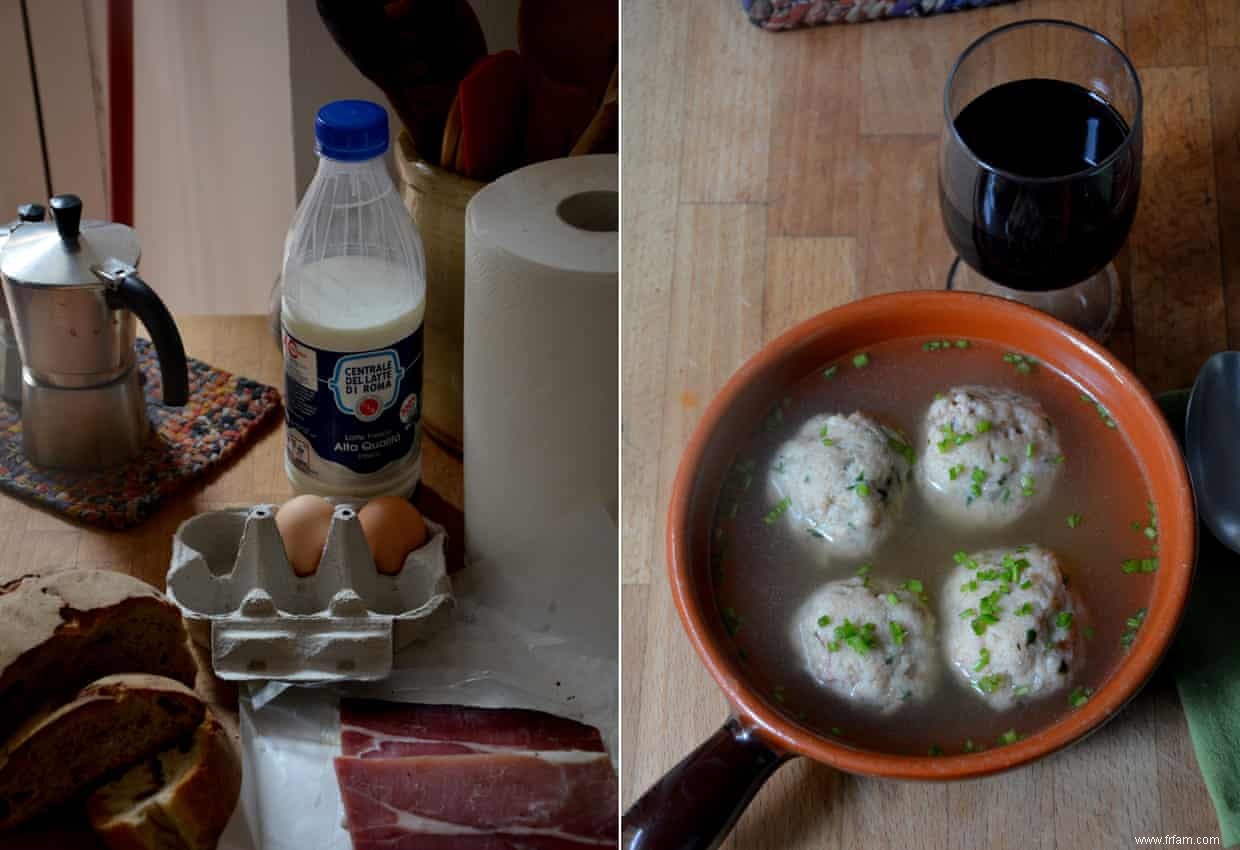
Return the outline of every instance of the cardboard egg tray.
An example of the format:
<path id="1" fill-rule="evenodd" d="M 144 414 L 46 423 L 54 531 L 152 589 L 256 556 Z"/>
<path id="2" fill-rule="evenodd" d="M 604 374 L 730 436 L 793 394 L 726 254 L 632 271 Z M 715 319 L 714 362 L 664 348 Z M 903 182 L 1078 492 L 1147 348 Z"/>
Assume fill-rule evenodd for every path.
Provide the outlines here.
<path id="1" fill-rule="evenodd" d="M 261 504 L 251 507 L 207 512 L 188 519 L 176 531 L 167 583 L 169 597 L 180 607 L 193 640 L 211 651 L 214 670 L 223 679 L 240 681 L 273 679 L 301 683 L 382 679 L 391 672 L 393 652 L 439 629 L 453 603 L 444 554 L 445 533 L 443 528 L 427 520 L 428 542 L 407 557 L 402 570 L 394 576 L 378 573 L 353 504 L 336 505 L 318 569 L 312 576 L 300 577 L 293 572 L 275 522 L 276 505 Z"/>

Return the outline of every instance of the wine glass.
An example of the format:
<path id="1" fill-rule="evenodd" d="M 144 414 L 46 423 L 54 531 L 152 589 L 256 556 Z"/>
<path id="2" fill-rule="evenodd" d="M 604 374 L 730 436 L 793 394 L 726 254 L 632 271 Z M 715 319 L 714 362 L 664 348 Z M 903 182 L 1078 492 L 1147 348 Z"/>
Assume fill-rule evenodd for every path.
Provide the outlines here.
<path id="1" fill-rule="evenodd" d="M 1128 235 L 1137 206 L 1142 156 L 1142 97 L 1139 77 L 1126 55 L 1108 38 L 1080 24 L 1056 20 L 1028 20 L 1001 27 L 979 38 L 963 52 L 950 73 L 945 90 L 945 124 L 939 175 L 940 204 L 948 237 L 958 256 L 949 272 L 947 288 L 996 295 L 1036 307 L 1101 340 L 1110 335 L 1120 303 L 1119 279 L 1112 262 Z"/>

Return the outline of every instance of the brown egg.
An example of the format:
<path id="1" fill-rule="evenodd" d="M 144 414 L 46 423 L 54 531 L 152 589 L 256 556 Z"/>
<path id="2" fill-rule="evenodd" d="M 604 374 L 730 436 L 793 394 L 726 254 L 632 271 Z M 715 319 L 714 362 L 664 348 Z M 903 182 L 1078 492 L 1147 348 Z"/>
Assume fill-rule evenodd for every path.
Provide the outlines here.
<path id="1" fill-rule="evenodd" d="M 334 510 L 333 505 L 324 498 L 313 495 L 301 495 L 287 501 L 278 509 L 275 520 L 290 564 L 295 574 L 300 577 L 313 575 L 318 567 Z"/>
<path id="2" fill-rule="evenodd" d="M 427 537 L 426 523 L 419 511 L 407 501 L 398 497 L 384 496 L 370 500 L 359 512 L 359 519 L 367 539 L 370 551 L 380 573 L 391 575 L 399 573 L 408 554 L 425 544 Z"/>

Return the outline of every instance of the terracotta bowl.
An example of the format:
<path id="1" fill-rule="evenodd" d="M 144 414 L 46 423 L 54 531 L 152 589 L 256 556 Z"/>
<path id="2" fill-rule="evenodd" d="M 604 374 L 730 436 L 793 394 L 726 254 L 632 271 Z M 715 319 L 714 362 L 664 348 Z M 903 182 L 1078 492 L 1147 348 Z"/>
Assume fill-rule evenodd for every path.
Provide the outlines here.
<path id="1" fill-rule="evenodd" d="M 669 570 L 676 606 L 693 646 L 729 700 L 735 714 L 723 728 L 655 785 L 625 816 L 625 847 L 632 849 L 715 847 L 768 775 L 786 759 L 798 754 L 849 772 L 900 779 L 955 780 L 991 774 L 1029 763 L 1077 741 L 1115 715 L 1147 680 L 1170 645 L 1187 600 L 1194 565 L 1196 524 L 1192 492 L 1178 446 L 1154 401 L 1136 378 L 1107 351 L 1067 326 L 1035 310 L 997 298 L 957 292 L 909 292 L 864 299 L 824 313 L 802 323 L 763 348 L 736 373 L 707 408 L 686 449 L 673 486 L 667 542 Z M 1016 743 L 973 754 L 938 757 L 899 755 L 852 747 L 821 736 L 782 713 L 767 697 L 751 686 L 733 658 L 710 588 L 708 545 L 717 499 L 731 459 L 761 414 L 805 374 L 849 352 L 904 337 L 973 338 L 1024 352 L 1070 376 L 1109 410 L 1142 467 L 1160 518 L 1160 566 L 1147 616 L 1136 640 L 1107 681 L 1083 707 Z"/>

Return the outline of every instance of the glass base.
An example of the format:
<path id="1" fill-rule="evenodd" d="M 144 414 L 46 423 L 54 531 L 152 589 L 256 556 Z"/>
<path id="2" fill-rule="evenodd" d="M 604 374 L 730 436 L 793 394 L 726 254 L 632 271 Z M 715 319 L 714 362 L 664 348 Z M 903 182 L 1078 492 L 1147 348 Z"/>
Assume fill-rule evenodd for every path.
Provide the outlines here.
<path id="1" fill-rule="evenodd" d="M 1100 343 L 1106 341 L 1114 328 L 1122 298 L 1118 275 L 1113 264 L 1109 264 L 1100 272 L 1080 283 L 1062 289 L 1042 292 L 1011 289 L 989 280 L 957 257 L 949 270 L 946 286 L 948 290 L 980 293 L 1016 301 L 1044 312 L 1085 333 Z"/>

